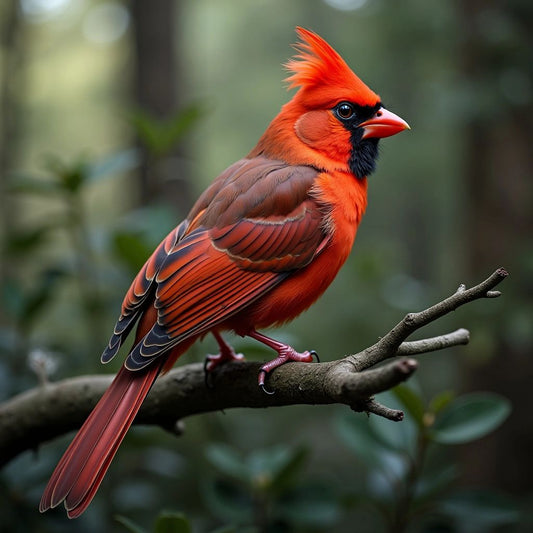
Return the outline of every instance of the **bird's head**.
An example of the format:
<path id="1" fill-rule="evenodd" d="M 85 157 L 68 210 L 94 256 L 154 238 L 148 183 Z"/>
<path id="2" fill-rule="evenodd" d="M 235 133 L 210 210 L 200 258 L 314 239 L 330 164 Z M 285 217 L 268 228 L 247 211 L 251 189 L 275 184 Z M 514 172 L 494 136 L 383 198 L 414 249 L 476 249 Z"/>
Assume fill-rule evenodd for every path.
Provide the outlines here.
<path id="1" fill-rule="evenodd" d="M 316 157 L 316 166 L 333 165 L 338 169 L 346 168 L 359 179 L 373 172 L 378 152 L 377 144 L 380 138 L 391 136 L 410 127 L 405 121 L 384 107 L 379 96 L 358 78 L 338 53 L 322 38 L 309 30 L 296 28 L 301 41 L 295 45 L 297 54 L 284 65 L 291 74 L 286 80 L 291 88 L 299 89 L 293 98 L 285 105 L 266 133 L 265 145 L 274 144 L 269 137 L 273 135 L 287 147 L 286 159 L 296 152 L 300 157 L 306 150 L 310 159 Z"/>

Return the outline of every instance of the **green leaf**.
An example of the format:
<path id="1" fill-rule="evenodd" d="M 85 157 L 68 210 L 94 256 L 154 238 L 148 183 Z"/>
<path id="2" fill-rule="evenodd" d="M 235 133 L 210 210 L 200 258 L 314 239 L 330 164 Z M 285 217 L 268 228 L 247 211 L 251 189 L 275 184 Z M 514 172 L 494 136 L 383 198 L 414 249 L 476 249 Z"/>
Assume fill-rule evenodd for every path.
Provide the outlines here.
<path id="1" fill-rule="evenodd" d="M 357 414 L 349 414 L 337 418 L 336 423 L 337 432 L 345 443 L 362 462 L 376 466 L 382 466 L 382 456 L 384 451 L 389 451 L 391 448 L 383 443 L 377 436 L 372 427 L 368 418 Z"/>
<path id="2" fill-rule="evenodd" d="M 203 114 L 202 108 L 198 104 L 193 104 L 181 110 L 180 110 L 173 116 L 165 120 L 159 119 L 142 110 L 133 111 L 130 116 L 130 120 L 142 142 L 154 155 L 159 156 L 163 155 L 176 146 L 183 137 Z"/>
<path id="3" fill-rule="evenodd" d="M 128 518 L 124 516 L 120 515 L 116 515 L 114 519 L 126 528 L 126 529 L 132 533 L 146 533 L 145 530 L 135 523 L 135 522 Z"/>
<path id="4" fill-rule="evenodd" d="M 420 396 L 409 387 L 406 385 L 398 385 L 392 391 L 419 427 L 423 427 L 423 422 L 425 410 L 424 402 Z"/>
<path id="5" fill-rule="evenodd" d="M 238 523 L 248 523 L 252 521 L 254 510 L 254 503 L 251 490 L 248 486 L 244 487 L 236 482 L 229 482 L 225 480 L 218 480 L 212 479 L 207 480 L 203 483 L 202 494 L 206 501 L 206 505 L 212 513 L 226 521 Z"/>
<path id="6" fill-rule="evenodd" d="M 246 462 L 251 475 L 252 482 L 255 489 L 280 492 L 291 483 L 300 471 L 308 455 L 307 449 L 300 447 L 293 448 L 283 445 L 271 448 L 253 451 L 247 458 Z"/>
<path id="7" fill-rule="evenodd" d="M 418 427 L 412 416 L 406 416 L 402 422 L 392 422 L 382 417 L 376 416 L 370 416 L 370 425 L 379 440 L 390 449 L 402 453 L 413 453 L 415 449 L 418 435 Z M 389 407 L 396 409 L 403 409 L 403 406 L 392 391 L 387 391 L 376 396 L 376 400 Z"/>
<path id="8" fill-rule="evenodd" d="M 152 252 L 153 249 L 140 234 L 122 231 L 117 231 L 113 236 L 112 244 L 114 251 L 123 263 L 134 272 L 138 272 Z"/>
<path id="9" fill-rule="evenodd" d="M 430 437 L 436 442 L 443 444 L 462 444 L 483 437 L 498 427 L 509 415 L 511 411 L 511 404 L 507 399 L 499 395 L 491 393 L 472 393 L 458 398 L 449 405 L 436 419 L 433 431 L 430 432 Z"/>
<path id="10" fill-rule="evenodd" d="M 154 533 L 191 533 L 191 526 L 189 521 L 182 513 L 162 512 L 157 519 L 154 528 Z"/>
<path id="11" fill-rule="evenodd" d="M 370 501 L 378 503 L 380 505 L 391 506 L 397 496 L 397 492 L 396 488 L 399 482 L 404 476 L 406 470 L 404 462 L 404 467 L 390 454 L 388 455 L 392 460 L 389 464 L 394 467 L 395 473 L 385 467 L 380 469 L 370 469 L 367 474 L 366 483 L 366 494 Z M 397 464 L 394 464 L 395 460 Z"/>
<path id="12" fill-rule="evenodd" d="M 225 474 L 235 479 L 249 483 L 251 476 L 251 472 L 243 458 L 234 450 L 230 446 L 223 444 L 212 444 L 207 448 L 206 455 L 213 465 Z"/>
<path id="13" fill-rule="evenodd" d="M 401 478 L 405 473 L 407 466 L 405 446 L 412 440 L 403 436 L 402 428 L 406 423 L 399 424 L 377 417 L 365 418 L 360 415 L 353 415 L 339 419 L 337 426 L 340 436 L 353 451 L 358 460 L 369 469 L 369 483 L 371 478 L 378 481 L 374 485 L 377 493 L 390 492 L 391 478 Z M 394 435 L 385 436 L 385 429 L 378 429 L 382 422 L 391 426 L 391 432 L 401 432 Z M 404 441 L 404 448 L 398 447 L 397 443 Z M 392 440 L 396 445 L 391 444 Z"/>
<path id="14" fill-rule="evenodd" d="M 309 450 L 302 446 L 293 449 L 282 466 L 276 473 L 272 482 L 272 487 L 278 491 L 282 490 L 293 483 L 294 483 L 297 477 L 301 472 L 309 455 Z"/>
<path id="15" fill-rule="evenodd" d="M 66 192 L 73 193 L 78 192 L 88 178 L 89 170 L 89 165 L 85 159 L 81 158 L 71 163 L 64 163 L 58 156 L 52 155 L 48 155 L 45 159 L 44 166 L 53 176 L 58 185 Z"/>
<path id="16" fill-rule="evenodd" d="M 453 401 L 456 396 L 453 391 L 443 391 L 432 398 L 429 407 L 430 412 L 436 415 L 446 408 Z"/>

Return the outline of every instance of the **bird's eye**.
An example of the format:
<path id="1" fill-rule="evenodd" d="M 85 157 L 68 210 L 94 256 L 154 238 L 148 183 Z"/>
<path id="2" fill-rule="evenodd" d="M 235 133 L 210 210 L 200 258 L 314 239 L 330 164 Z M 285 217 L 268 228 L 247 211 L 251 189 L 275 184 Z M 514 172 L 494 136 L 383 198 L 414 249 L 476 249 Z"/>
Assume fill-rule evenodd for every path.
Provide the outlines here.
<path id="1" fill-rule="evenodd" d="M 340 118 L 344 120 L 349 119 L 353 117 L 355 113 L 354 106 L 349 103 L 344 102 L 344 103 L 339 104 L 336 109 L 337 114 Z"/>

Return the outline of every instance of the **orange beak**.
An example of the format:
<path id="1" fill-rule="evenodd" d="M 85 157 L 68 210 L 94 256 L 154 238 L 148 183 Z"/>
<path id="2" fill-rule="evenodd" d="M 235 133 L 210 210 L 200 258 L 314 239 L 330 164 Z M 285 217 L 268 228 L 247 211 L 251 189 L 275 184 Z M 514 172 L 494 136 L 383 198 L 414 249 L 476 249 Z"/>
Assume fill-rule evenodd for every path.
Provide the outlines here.
<path id="1" fill-rule="evenodd" d="M 380 108 L 373 117 L 368 120 L 363 122 L 358 126 L 363 128 L 363 132 L 362 139 L 374 137 L 375 138 L 382 138 L 394 135 L 406 129 L 410 129 L 409 125 L 402 119 L 400 117 L 384 108 Z"/>

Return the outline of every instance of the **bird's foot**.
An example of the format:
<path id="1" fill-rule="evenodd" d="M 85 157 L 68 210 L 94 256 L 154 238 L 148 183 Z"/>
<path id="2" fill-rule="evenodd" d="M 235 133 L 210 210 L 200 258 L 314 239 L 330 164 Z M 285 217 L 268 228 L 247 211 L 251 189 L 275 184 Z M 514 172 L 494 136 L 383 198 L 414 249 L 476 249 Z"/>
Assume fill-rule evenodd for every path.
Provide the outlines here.
<path id="1" fill-rule="evenodd" d="M 268 389 L 265 384 L 267 374 L 276 368 L 290 361 L 310 363 L 315 357 L 318 363 L 319 360 L 318 355 L 314 350 L 302 352 L 303 353 L 298 352 L 288 345 L 284 345 L 284 349 L 280 352 L 278 357 L 263 365 L 260 369 L 258 377 L 258 384 L 265 393 L 271 395 L 275 392 Z"/>
<path id="2" fill-rule="evenodd" d="M 236 361 L 240 362 L 244 360 L 244 355 L 240 353 L 235 353 L 234 349 L 228 344 L 224 340 L 218 332 L 212 332 L 220 348 L 220 352 L 217 354 L 208 354 L 205 359 L 204 364 L 204 371 L 205 383 L 208 388 L 212 388 L 212 386 L 209 382 L 208 377 L 213 370 L 222 364 L 227 362 Z"/>
<path id="3" fill-rule="evenodd" d="M 245 356 L 241 353 L 235 353 L 234 349 L 229 346 L 229 350 L 222 350 L 217 354 L 208 354 L 205 359 L 204 364 L 204 369 L 206 373 L 210 373 L 217 367 L 226 362 L 237 361 L 243 361 Z"/>
<path id="4" fill-rule="evenodd" d="M 265 384 L 267 374 L 276 368 L 288 362 L 312 362 L 314 358 L 319 362 L 318 354 L 313 350 L 300 353 L 290 346 L 270 338 L 253 330 L 248 335 L 274 349 L 278 353 L 278 357 L 264 364 L 260 369 L 258 377 L 258 384 L 265 393 L 270 394 L 274 394 L 274 392 L 269 390 Z"/>

